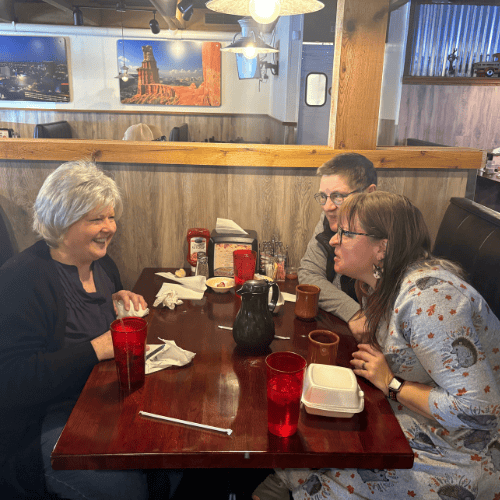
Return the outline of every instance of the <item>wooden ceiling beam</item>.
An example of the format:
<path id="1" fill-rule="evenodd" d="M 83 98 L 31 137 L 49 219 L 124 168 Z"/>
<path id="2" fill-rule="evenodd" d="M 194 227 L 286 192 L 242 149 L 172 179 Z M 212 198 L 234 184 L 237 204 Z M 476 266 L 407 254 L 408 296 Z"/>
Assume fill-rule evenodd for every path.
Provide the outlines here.
<path id="1" fill-rule="evenodd" d="M 0 0 L 0 22 L 4 22 L 9 23 L 15 21 L 14 4 L 13 0 Z"/>
<path id="2" fill-rule="evenodd" d="M 73 12 L 73 5 L 64 0 L 44 0 L 44 2 L 64 12 L 72 14 Z"/>

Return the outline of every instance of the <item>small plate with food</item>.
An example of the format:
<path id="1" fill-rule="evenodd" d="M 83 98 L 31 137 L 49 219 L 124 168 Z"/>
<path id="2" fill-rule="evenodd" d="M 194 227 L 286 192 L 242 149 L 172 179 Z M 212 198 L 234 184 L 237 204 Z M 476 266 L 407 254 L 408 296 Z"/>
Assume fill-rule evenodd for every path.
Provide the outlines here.
<path id="1" fill-rule="evenodd" d="M 235 286 L 234 278 L 224 277 L 214 277 L 206 280 L 206 285 L 208 286 L 217 293 L 225 293 Z"/>

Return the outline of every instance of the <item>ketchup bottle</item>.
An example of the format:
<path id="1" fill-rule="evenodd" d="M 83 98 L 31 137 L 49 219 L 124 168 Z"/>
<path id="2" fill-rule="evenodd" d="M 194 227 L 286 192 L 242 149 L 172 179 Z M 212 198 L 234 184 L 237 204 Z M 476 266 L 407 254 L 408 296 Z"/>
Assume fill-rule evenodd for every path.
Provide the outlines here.
<path id="1" fill-rule="evenodd" d="M 188 249 L 187 260 L 191 267 L 191 271 L 194 272 L 196 268 L 197 260 L 197 252 L 203 252 L 207 253 L 208 243 L 210 237 L 210 233 L 208 229 L 202 228 L 189 228 L 187 235 Z"/>

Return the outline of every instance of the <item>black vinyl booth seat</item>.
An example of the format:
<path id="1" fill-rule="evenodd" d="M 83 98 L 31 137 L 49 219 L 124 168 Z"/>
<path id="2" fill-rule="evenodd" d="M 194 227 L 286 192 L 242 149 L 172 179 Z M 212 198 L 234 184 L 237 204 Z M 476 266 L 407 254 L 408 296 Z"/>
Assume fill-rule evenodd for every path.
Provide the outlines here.
<path id="1" fill-rule="evenodd" d="M 36 125 L 34 131 L 34 138 L 72 138 L 72 133 L 70 125 L 67 121 L 60 121 L 58 122 L 54 122 Z"/>
<path id="2" fill-rule="evenodd" d="M 446 211 L 437 234 L 433 254 L 438 257 L 443 257 L 458 263 L 465 269 L 467 281 L 483 296 L 496 316 L 500 318 L 500 213 L 465 198 L 454 197 L 450 199 L 450 204 Z"/>
<path id="3" fill-rule="evenodd" d="M 14 255 L 14 251 L 9 232 L 7 226 L 7 219 L 3 212 L 2 208 L 0 206 L 0 267 L 10 258 Z"/>

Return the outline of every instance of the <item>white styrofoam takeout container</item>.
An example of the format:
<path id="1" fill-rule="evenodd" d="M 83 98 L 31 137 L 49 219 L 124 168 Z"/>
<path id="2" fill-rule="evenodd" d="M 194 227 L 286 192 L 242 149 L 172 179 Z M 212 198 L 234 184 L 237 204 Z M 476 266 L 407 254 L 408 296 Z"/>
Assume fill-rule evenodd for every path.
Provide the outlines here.
<path id="1" fill-rule="evenodd" d="M 305 375 L 303 391 L 301 401 L 304 405 L 307 412 L 312 414 L 331 417 L 350 418 L 355 414 L 364 410 L 364 395 L 359 386 L 355 375 L 351 369 L 344 367 L 312 363 L 308 367 Z"/>

